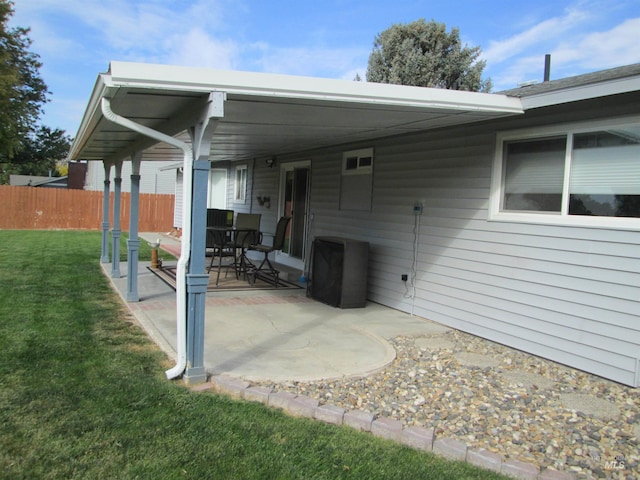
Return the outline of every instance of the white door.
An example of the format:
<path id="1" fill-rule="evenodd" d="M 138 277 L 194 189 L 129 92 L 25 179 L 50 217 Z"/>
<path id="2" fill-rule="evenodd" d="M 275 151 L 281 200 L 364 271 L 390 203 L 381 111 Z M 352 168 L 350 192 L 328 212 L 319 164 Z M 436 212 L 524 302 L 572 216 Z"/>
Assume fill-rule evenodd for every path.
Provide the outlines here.
<path id="1" fill-rule="evenodd" d="M 227 170 L 225 169 L 214 168 L 210 170 L 209 178 L 208 193 L 207 208 L 213 208 L 226 209 L 227 201 Z"/>

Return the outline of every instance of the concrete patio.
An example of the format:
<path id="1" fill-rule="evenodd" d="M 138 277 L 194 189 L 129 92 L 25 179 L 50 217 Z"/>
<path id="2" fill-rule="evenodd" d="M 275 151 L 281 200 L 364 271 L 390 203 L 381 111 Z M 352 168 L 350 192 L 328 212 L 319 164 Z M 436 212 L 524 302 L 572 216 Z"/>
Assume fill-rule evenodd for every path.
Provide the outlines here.
<path id="1" fill-rule="evenodd" d="M 388 340 L 400 335 L 421 336 L 444 332 L 449 329 L 436 323 L 369 302 L 365 308 L 345 309 L 334 308 L 307 297 L 305 288 L 295 289 L 261 290 L 254 289 L 208 292 L 206 303 L 204 361 L 207 373 L 211 375 L 225 374 L 254 381 L 306 381 L 368 375 L 383 368 L 394 360 L 396 352 Z M 176 298 L 174 290 L 149 270 L 149 262 L 141 262 L 139 267 L 138 290 L 140 301 L 128 303 L 128 307 L 154 341 L 172 358 L 176 358 Z M 111 278 L 113 285 L 124 300 L 126 293 L 126 279 L 124 275 L 120 278 Z M 169 251 L 175 251 L 175 245 L 166 245 L 173 241 L 165 236 L 160 239 Z M 157 234 L 145 235 L 154 240 Z M 127 272 L 125 264 L 119 271 Z"/>

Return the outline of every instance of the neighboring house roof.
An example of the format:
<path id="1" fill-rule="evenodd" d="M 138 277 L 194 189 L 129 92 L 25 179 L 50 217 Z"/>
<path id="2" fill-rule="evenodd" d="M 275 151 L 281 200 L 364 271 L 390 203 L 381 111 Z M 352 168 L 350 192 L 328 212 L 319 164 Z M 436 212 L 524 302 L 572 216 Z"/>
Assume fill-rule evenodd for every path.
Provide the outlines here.
<path id="1" fill-rule="evenodd" d="M 10 175 L 10 185 L 15 186 L 28 186 L 37 187 L 44 186 L 66 188 L 68 176 L 55 177 L 20 175 Z"/>
<path id="2" fill-rule="evenodd" d="M 109 71 L 99 76 L 69 155 L 71 159 L 116 161 L 130 158 L 131 151 L 142 151 L 158 143 L 138 133 L 118 126 L 108 120 L 101 108 L 102 98 L 109 98 L 113 112 L 124 117 L 134 119 L 147 127 L 171 136 L 179 135 L 198 122 L 199 116 L 208 107 L 209 93 L 222 91 L 225 96 L 223 116 L 217 119 L 211 146 L 211 161 L 242 160 L 305 151 L 317 148 L 350 143 L 446 126 L 479 121 L 524 113 L 519 100 L 502 95 L 340 80 L 119 62 L 112 62 Z M 165 145 L 161 151 L 145 151 L 142 160 L 182 160 L 182 153 Z"/>
<path id="3" fill-rule="evenodd" d="M 501 94 L 521 98 L 525 109 L 533 108 L 555 104 L 563 103 L 636 90 L 640 90 L 640 63 L 575 76 L 539 83 L 525 85 L 520 87 L 499 92 Z"/>

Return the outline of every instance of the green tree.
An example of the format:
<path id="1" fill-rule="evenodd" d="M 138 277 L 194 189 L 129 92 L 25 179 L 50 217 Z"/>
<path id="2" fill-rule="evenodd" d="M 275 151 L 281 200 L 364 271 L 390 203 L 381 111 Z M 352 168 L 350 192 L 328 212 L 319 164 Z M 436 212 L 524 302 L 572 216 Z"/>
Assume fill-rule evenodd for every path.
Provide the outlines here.
<path id="1" fill-rule="evenodd" d="M 61 160 L 65 159 L 69 151 L 71 140 L 62 129 L 53 129 L 45 126 L 41 126 L 25 137 L 19 149 L 15 154 L 5 176 L 9 173 L 13 174 L 26 175 L 46 176 L 50 174 L 57 177 L 59 173 L 56 169 L 56 163 Z M 5 183 L 9 178 L 0 178 L 0 183 Z"/>
<path id="2" fill-rule="evenodd" d="M 29 51 L 32 41 L 28 38 L 29 28 L 9 28 L 8 21 L 14 12 L 12 0 L 0 0 L 0 162 L 10 161 L 28 134 L 32 132 L 42 112 L 42 108 L 47 101 L 48 88 L 40 76 L 39 70 L 41 66 L 38 55 Z"/>
<path id="3" fill-rule="evenodd" d="M 395 24 L 375 37 L 373 50 L 369 57 L 366 77 L 368 82 L 386 83 L 471 91 L 489 92 L 491 88 L 491 79 L 482 80 L 482 74 L 487 62 L 478 59 L 481 53 L 480 47 L 470 47 L 462 45 L 458 28 L 453 28 L 448 34 L 444 23 L 421 20 L 406 24 Z"/>

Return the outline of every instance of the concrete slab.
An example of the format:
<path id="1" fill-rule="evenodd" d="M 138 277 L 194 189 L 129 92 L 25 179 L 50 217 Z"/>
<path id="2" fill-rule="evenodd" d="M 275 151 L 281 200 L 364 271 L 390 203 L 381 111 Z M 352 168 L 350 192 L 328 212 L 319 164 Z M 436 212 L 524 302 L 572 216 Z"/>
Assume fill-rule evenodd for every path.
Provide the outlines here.
<path id="1" fill-rule="evenodd" d="M 431 335 L 444 329 L 435 323 L 373 303 L 358 309 L 337 309 L 308 298 L 304 289 L 279 291 L 275 290 L 216 292 L 208 293 L 206 302 L 204 364 L 210 375 L 227 375 L 252 381 L 307 381 L 364 376 L 382 369 L 395 359 L 395 350 L 387 340 L 399 335 Z M 176 358 L 176 310 L 175 291 L 148 270 L 149 263 L 140 262 L 138 282 L 140 301 L 126 304 L 153 340 L 172 358 Z M 110 280 L 123 299 L 126 297 L 126 277 Z M 110 266 L 104 266 L 105 275 L 110 276 Z M 125 264 L 120 271 L 127 272 Z"/>

